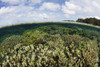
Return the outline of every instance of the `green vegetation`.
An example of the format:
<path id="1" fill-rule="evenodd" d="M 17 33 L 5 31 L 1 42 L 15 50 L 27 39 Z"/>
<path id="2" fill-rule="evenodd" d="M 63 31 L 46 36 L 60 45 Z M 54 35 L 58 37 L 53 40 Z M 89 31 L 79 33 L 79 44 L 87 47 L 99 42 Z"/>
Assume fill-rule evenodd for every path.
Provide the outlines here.
<path id="1" fill-rule="evenodd" d="M 84 19 L 80 18 L 77 20 L 77 22 L 81 22 L 91 24 L 100 26 L 100 19 L 92 18 L 88 18 Z"/>
<path id="2" fill-rule="evenodd" d="M 61 25 L 44 25 L 37 27 L 33 29 L 31 28 L 26 30 L 25 29 L 23 33 L 19 35 L 15 35 L 8 37 L 1 42 L 0 53 L 0 65 L 3 67 L 38 67 L 98 67 L 98 63 L 100 59 L 99 60 L 100 54 L 100 53 L 97 53 L 100 51 L 100 47 L 97 46 L 100 46 L 100 32 L 98 30 L 88 29 L 83 28 L 75 26 L 71 27 L 66 27 L 60 24 Z"/>

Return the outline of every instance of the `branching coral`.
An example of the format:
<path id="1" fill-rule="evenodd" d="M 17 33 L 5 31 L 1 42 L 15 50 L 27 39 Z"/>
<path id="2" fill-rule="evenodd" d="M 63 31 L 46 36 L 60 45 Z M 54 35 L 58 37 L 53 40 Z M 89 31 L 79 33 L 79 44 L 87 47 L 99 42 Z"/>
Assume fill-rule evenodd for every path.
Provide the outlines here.
<path id="1" fill-rule="evenodd" d="M 1 46 L 5 48 L 6 51 L 9 51 L 6 49 L 11 48 L 12 48 L 17 44 L 22 42 L 22 37 L 19 35 L 14 35 L 12 36 L 11 36 L 5 39 L 1 44 Z"/>
<path id="2" fill-rule="evenodd" d="M 98 46 L 97 39 L 94 39 L 90 40 L 89 38 L 83 37 L 79 35 L 69 35 L 74 32 L 73 31 L 73 30 L 66 28 L 68 29 L 61 27 L 57 27 L 59 28 L 54 27 L 50 26 L 52 27 L 41 27 L 37 29 L 29 30 L 27 31 L 22 35 L 23 39 L 21 43 L 20 42 L 15 44 L 14 43 L 14 48 L 9 48 L 8 52 L 6 52 L 2 58 L 3 58 L 0 65 L 3 67 L 97 67 L 99 59 L 98 56 Z M 53 33 L 52 31 L 53 29 Z M 43 30 L 40 30 L 41 29 Z"/>
<path id="3" fill-rule="evenodd" d="M 11 66 L 26 67 L 26 66 L 33 67 L 68 67 L 66 66 L 71 67 L 81 67 L 79 66 L 84 67 L 92 67 L 97 66 L 98 59 L 98 55 L 97 51 L 96 51 L 93 49 L 97 47 L 94 47 L 94 48 L 89 45 L 82 43 L 80 45 L 80 43 L 76 45 L 76 44 L 73 43 L 69 45 L 65 46 L 64 44 L 65 44 L 62 38 L 61 37 L 60 39 L 58 35 L 53 36 L 55 35 L 52 36 L 50 36 L 58 39 L 54 40 L 56 39 L 52 39 L 52 41 L 53 45 L 50 45 L 51 43 L 39 44 L 36 46 L 33 44 L 30 45 L 18 44 L 14 47 L 15 48 L 10 50 L 12 51 L 9 51 L 9 55 L 6 54 L 4 59 L 2 63 L 2 66 L 5 67 Z M 87 46 L 84 46 L 85 45 Z"/>
<path id="4" fill-rule="evenodd" d="M 28 30 L 30 31 L 26 31 L 23 35 L 22 38 L 23 36 L 23 42 L 29 44 L 37 44 L 41 42 L 43 42 L 43 37 L 48 36 L 48 34 L 38 30 Z"/>

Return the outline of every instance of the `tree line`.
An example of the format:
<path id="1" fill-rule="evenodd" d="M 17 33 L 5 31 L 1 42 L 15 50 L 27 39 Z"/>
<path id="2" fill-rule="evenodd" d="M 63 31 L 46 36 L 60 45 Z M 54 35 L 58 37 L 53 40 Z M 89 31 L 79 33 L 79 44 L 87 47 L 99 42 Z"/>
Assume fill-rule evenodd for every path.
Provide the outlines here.
<path id="1" fill-rule="evenodd" d="M 100 26 L 100 19 L 92 18 L 88 18 L 82 19 L 84 18 L 79 18 L 75 21 L 80 22 L 91 24 Z"/>

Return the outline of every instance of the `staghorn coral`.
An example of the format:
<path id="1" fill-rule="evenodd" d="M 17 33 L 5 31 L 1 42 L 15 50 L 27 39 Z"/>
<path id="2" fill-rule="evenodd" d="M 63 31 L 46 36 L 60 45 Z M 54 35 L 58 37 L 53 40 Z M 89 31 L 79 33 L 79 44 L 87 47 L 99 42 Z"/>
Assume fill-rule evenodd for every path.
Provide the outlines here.
<path id="1" fill-rule="evenodd" d="M 48 36 L 48 34 L 44 32 L 37 30 L 29 30 L 23 33 L 25 34 L 22 35 L 23 39 L 23 42 L 29 44 L 33 44 L 34 42 L 35 45 L 39 43 L 43 42 L 43 37 Z"/>
<path id="2" fill-rule="evenodd" d="M 97 62 L 99 61 L 98 54 L 98 45 L 97 39 L 93 39 L 91 40 L 88 38 L 80 36 L 75 34 L 74 35 L 70 35 L 68 34 L 72 34 L 76 31 L 68 28 L 61 27 L 55 28 L 58 26 L 52 26 L 48 27 L 44 26 L 46 27 L 42 27 L 35 29 L 26 31 L 22 36 L 23 39 L 21 43 L 14 44 L 14 48 L 9 48 L 8 52 L 5 53 L 3 57 L 2 55 L 2 60 L 0 65 L 3 67 L 97 67 L 98 63 Z"/>
<path id="3" fill-rule="evenodd" d="M 48 41 L 44 44 L 39 44 L 36 46 L 33 44 L 27 45 L 21 44 L 23 43 L 17 44 L 18 45 L 14 46 L 14 49 L 12 49 L 6 54 L 5 55 L 1 65 L 3 67 L 28 67 L 26 66 L 31 67 L 97 67 L 98 58 L 98 54 L 96 50 L 93 49 L 98 47 L 90 47 L 92 43 L 91 41 L 91 44 L 85 43 L 81 42 L 83 43 L 74 44 L 74 42 L 69 45 L 65 46 L 64 44 L 65 44 L 62 38 L 58 36 L 61 36 L 57 34 L 58 35 L 53 36 L 55 35 L 51 36 L 53 45 L 49 45 L 52 43 L 48 43 Z M 54 39 L 55 37 L 56 39 L 56 40 Z"/>
<path id="4" fill-rule="evenodd" d="M 2 47 L 7 51 L 9 51 L 6 49 L 11 48 L 12 48 L 17 44 L 22 42 L 22 37 L 19 35 L 15 35 L 11 36 L 5 39 L 1 44 Z"/>
<path id="5" fill-rule="evenodd" d="M 0 45 L 0 62 L 2 62 L 5 52 L 6 54 L 10 49 L 14 48 L 15 45 L 22 42 L 22 37 L 19 35 L 15 35 L 11 36 L 5 39 Z M 13 51 L 13 50 L 12 49 L 12 51 Z"/>

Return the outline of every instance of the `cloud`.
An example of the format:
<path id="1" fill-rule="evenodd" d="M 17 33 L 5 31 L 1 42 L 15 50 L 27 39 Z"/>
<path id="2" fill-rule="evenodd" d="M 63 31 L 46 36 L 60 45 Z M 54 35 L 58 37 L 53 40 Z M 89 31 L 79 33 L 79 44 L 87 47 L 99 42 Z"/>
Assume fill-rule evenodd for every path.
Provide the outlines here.
<path id="1" fill-rule="evenodd" d="M 71 17 L 69 18 L 77 17 L 75 18 L 82 17 L 87 17 L 91 16 L 94 17 L 98 17 L 96 16 L 100 17 L 100 15 L 98 15 L 100 10 L 100 3 L 99 5 L 100 0 L 76 0 L 78 1 L 74 0 L 69 0 L 71 1 L 66 1 L 64 5 L 62 5 L 62 12 L 64 13 L 65 17 Z"/>
<path id="2" fill-rule="evenodd" d="M 0 26 L 12 24 L 15 24 L 28 22 L 43 21 L 55 21 L 67 19 L 74 19 L 74 20 L 78 18 L 94 17 L 99 18 L 100 18 L 100 13 L 99 15 L 100 11 L 100 0 L 76 0 L 78 1 L 74 0 L 66 0 L 65 4 L 55 3 L 52 1 L 52 2 L 48 0 L 47 2 L 43 0 L 1 0 L 1 2 L 3 2 L 8 5 L 4 6 L 1 6 L 0 9 Z"/>
<path id="3" fill-rule="evenodd" d="M 20 6 L 12 6 L 4 7 L 0 8 L 0 26 L 8 25 L 15 24 L 23 23 L 28 22 L 33 22 L 44 21 L 48 21 L 55 20 L 55 18 L 61 17 L 57 15 L 59 14 L 57 14 L 50 12 L 48 13 L 44 12 L 34 9 L 34 7 L 30 6 L 18 5 Z"/>
<path id="4" fill-rule="evenodd" d="M 46 9 L 47 10 L 56 11 L 60 9 L 60 5 L 55 3 L 48 2 L 44 2 L 40 8 L 40 10 L 45 10 Z"/>
<path id="5" fill-rule="evenodd" d="M 43 0 L 0 0 L 3 2 L 7 3 L 11 5 L 21 4 L 25 5 L 26 4 L 33 5 L 41 2 Z"/>
<path id="6" fill-rule="evenodd" d="M 67 10 L 69 9 L 65 6 L 62 6 L 62 11 L 66 14 L 71 14 L 71 15 L 75 14 L 75 11 L 69 10 L 71 9 Z"/>
<path id="7" fill-rule="evenodd" d="M 19 23 L 28 21 L 31 19 L 27 18 L 28 13 L 33 11 L 35 9 L 33 7 L 27 6 L 9 6 L 7 7 L 2 7 L 0 10 L 0 27 L 2 25 L 6 25 Z"/>
<path id="8" fill-rule="evenodd" d="M 16 9 L 14 8 L 6 7 L 2 7 L 0 10 L 0 15 L 6 14 L 14 11 Z"/>
<path id="9" fill-rule="evenodd" d="M 35 10 L 34 9 L 34 7 L 28 6 L 24 6 L 20 5 L 18 6 L 14 6 L 2 7 L 0 9 L 0 17 L 8 15 L 19 14 L 23 14 L 28 12 L 29 11 Z"/>

